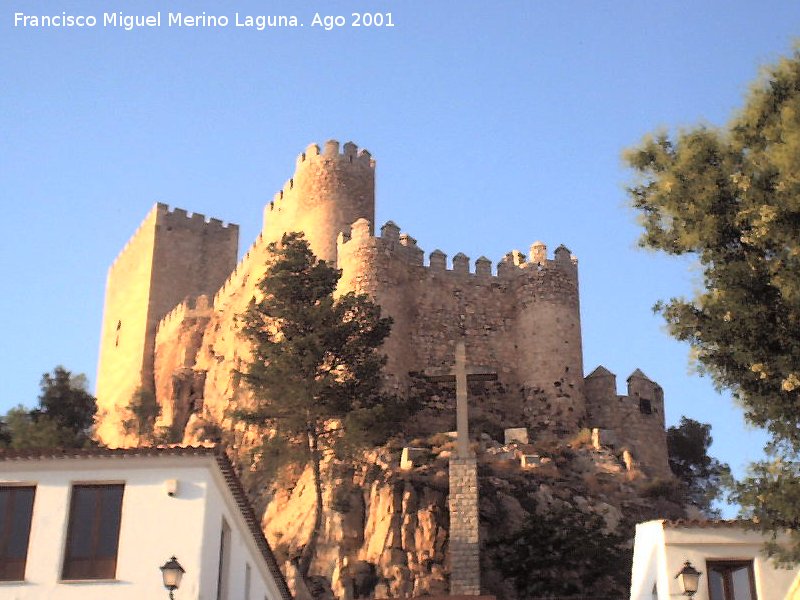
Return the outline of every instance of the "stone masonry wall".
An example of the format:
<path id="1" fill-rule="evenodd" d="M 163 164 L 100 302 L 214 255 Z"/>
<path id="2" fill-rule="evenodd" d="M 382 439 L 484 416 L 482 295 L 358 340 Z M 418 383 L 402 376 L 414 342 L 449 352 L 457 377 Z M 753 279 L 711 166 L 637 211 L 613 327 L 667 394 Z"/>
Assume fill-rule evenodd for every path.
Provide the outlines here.
<path id="1" fill-rule="evenodd" d="M 336 263 L 337 236 L 359 218 L 365 218 L 374 223 L 375 198 L 374 193 L 375 164 L 367 150 L 359 150 L 354 143 L 345 143 L 341 153 L 339 141 L 331 140 L 324 144 L 322 150 L 315 144 L 310 145 L 297 159 L 295 173 L 283 188 L 265 208 L 263 234 L 267 241 L 279 241 L 283 233 L 295 231 L 304 233 L 317 257 Z"/>
<path id="2" fill-rule="evenodd" d="M 108 445 L 122 445 L 126 443 L 120 427 L 120 422 L 133 393 L 139 387 L 152 391 L 154 387 L 154 361 L 156 332 L 160 320 L 185 298 L 213 294 L 235 266 L 238 241 L 238 226 L 177 209 L 170 211 L 167 205 L 159 203 L 152 209 L 139 229 L 109 271 L 96 394 L 101 413 L 97 436 Z"/>
<path id="3" fill-rule="evenodd" d="M 126 406 L 131 395 L 141 384 L 148 323 L 148 312 L 155 232 L 158 209 L 157 205 L 149 213 L 108 270 L 99 357 L 96 391 L 98 406 L 99 424 L 96 435 L 106 443 L 116 444 L 120 441 L 119 422 L 120 416 L 119 411 Z"/>
<path id="4" fill-rule="evenodd" d="M 648 474 L 657 477 L 666 478 L 672 476 L 667 460 L 663 392 L 660 386 L 648 378 L 638 369 L 627 379 L 627 395 L 618 395 L 616 388 L 616 376 L 601 365 L 586 378 L 587 422 L 589 427 L 604 429 L 609 431 L 608 437 L 620 449 L 627 449 L 631 452 L 636 463 Z"/>
<path id="5" fill-rule="evenodd" d="M 512 253 L 498 265 L 498 274 L 493 276 L 489 260 L 481 256 L 475 263 L 475 271 L 471 273 L 469 258 L 460 253 L 453 257 L 453 269 L 447 269 L 447 256 L 439 250 L 431 252 L 428 266 L 423 265 L 423 252 L 413 239 L 391 222 L 383 226 L 379 237 L 371 237 L 369 224 L 363 219 L 353 224 L 350 236 L 342 235 L 337 252 L 343 274 L 339 290 L 366 293 L 375 299 L 394 320 L 392 333 L 384 348 L 389 358 L 386 370 L 391 384 L 401 393 L 407 391 L 409 373 L 445 373 L 454 363 L 455 341 L 464 336 L 471 365 L 486 367 L 495 372 L 506 390 L 516 390 L 507 399 L 509 417 L 515 425 L 526 425 L 537 432 L 573 433 L 578 429 L 585 414 L 576 265 L 562 246 L 557 252 L 555 260 L 547 260 L 545 246 L 539 243 L 530 255 L 541 262 L 526 262 L 519 253 Z"/>
<path id="6" fill-rule="evenodd" d="M 449 468 L 449 511 L 450 515 L 449 532 L 450 584 L 450 595 L 463 595 L 476 596 L 480 595 L 480 555 L 477 462 L 475 458 L 451 458 Z"/>

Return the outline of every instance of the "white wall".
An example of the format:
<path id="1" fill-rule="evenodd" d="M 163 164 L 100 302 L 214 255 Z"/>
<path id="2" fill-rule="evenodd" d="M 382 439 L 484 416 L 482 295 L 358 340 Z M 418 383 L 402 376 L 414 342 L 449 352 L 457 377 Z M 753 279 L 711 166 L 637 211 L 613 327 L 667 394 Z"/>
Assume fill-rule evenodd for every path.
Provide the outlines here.
<path id="1" fill-rule="evenodd" d="M 251 563 L 252 600 L 263 600 L 266 592 L 270 600 L 280 598 L 276 585 L 267 593 L 270 575 L 212 456 L 144 456 L 38 459 L 0 462 L 0 482 L 23 482 L 36 485 L 25 581 L 0 583 L 0 597 L 4 600 L 46 600 L 167 599 L 159 567 L 174 554 L 186 571 L 180 589 L 175 592 L 176 600 L 215 600 L 219 550 L 219 531 L 223 514 L 232 529 L 231 600 L 244 600 L 244 562 Z M 75 483 L 124 483 L 116 579 L 111 581 L 60 582 L 65 544 L 71 486 Z M 178 479 L 178 493 L 172 498 L 166 494 L 165 481 Z"/>
<path id="2" fill-rule="evenodd" d="M 665 600 L 680 596 L 679 582 L 674 578 L 687 560 L 702 573 L 698 592 L 693 600 L 709 600 L 707 560 L 752 560 L 758 600 L 784 600 L 798 571 L 778 568 L 762 554 L 764 538 L 757 532 L 731 526 L 688 527 L 665 525 L 659 520 L 637 525 L 631 591 L 631 600 L 651 600 L 652 583 L 657 580 L 658 600 Z"/>
<path id="3" fill-rule="evenodd" d="M 652 600 L 652 587 L 657 580 L 664 557 L 663 529 L 661 521 L 650 521 L 645 523 L 637 524 L 636 527 L 631 585 L 631 600 Z"/>

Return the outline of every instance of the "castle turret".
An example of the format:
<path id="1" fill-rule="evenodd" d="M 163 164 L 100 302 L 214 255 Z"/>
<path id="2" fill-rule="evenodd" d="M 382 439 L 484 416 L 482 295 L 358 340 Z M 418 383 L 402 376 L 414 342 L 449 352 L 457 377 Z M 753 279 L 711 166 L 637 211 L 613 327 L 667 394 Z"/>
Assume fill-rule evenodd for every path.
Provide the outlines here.
<path id="1" fill-rule="evenodd" d="M 298 156 L 294 175 L 275 196 L 274 200 L 265 207 L 263 233 L 266 242 L 279 241 L 283 233 L 294 231 L 302 231 L 317 256 L 336 264 L 337 237 L 341 233 L 349 231 L 351 224 L 362 217 L 373 225 L 375 210 L 374 161 L 366 150 L 360 150 L 351 142 L 345 143 L 340 153 L 339 141 L 331 140 L 324 144 L 322 150 L 315 144 L 310 145 L 305 152 Z"/>
<path id="2" fill-rule="evenodd" d="M 592 427 L 607 429 L 615 429 L 619 427 L 621 418 L 619 406 L 620 402 L 617 394 L 616 375 L 601 365 L 586 377 L 584 382 L 587 407 L 587 414 L 588 424 Z"/>
<path id="3" fill-rule="evenodd" d="M 177 209 L 171 212 L 166 204 L 155 205 L 108 271 L 96 391 L 100 418 L 97 435 L 105 444 L 116 445 L 124 443 L 119 421 L 127 416 L 125 410 L 137 388 L 152 392 L 154 388 L 153 367 L 156 329 L 160 320 L 186 297 L 211 296 L 227 278 L 236 263 L 238 244 L 238 226 Z"/>
<path id="4" fill-rule="evenodd" d="M 421 252 L 412 236 L 400 233 L 400 228 L 390 220 L 380 230 L 380 238 L 370 235 L 373 226 L 364 218 L 353 223 L 348 235 L 339 235 L 338 256 L 338 267 L 343 270 L 337 293 L 341 294 L 353 291 L 369 295 L 381 308 L 383 316 L 391 316 L 393 320 L 391 334 L 382 347 L 381 352 L 387 354 L 386 383 L 395 391 L 402 390 L 409 372 L 416 367 L 412 346 L 412 329 L 416 314 L 413 287 L 414 280 L 410 266 L 422 264 Z"/>
<path id="5" fill-rule="evenodd" d="M 554 260 L 543 260 L 546 250 L 541 243 L 535 245 L 531 257 L 535 262 L 523 263 L 524 257 L 516 251 L 509 256 L 510 261 L 519 266 L 516 300 L 518 308 L 516 347 L 518 354 L 518 374 L 523 390 L 525 406 L 524 410 L 531 428 L 558 434 L 565 434 L 576 430 L 585 418 L 585 402 L 583 384 L 582 351 L 577 269 L 577 262 L 563 245 L 556 250 Z"/>
<path id="6" fill-rule="evenodd" d="M 626 436 L 634 447 L 638 460 L 648 466 L 647 470 L 654 476 L 667 477 L 672 474 L 667 461 L 668 453 L 666 443 L 663 391 L 660 385 L 650 380 L 641 370 L 637 369 L 627 378 L 627 386 L 628 396 L 632 411 L 638 418 L 628 420 Z"/>

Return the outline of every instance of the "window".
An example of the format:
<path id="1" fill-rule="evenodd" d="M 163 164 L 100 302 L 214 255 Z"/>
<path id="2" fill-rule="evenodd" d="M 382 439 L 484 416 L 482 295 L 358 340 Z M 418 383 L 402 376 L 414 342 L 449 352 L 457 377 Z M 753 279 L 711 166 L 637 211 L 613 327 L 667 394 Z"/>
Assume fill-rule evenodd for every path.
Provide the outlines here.
<path id="1" fill-rule="evenodd" d="M 0 581 L 22 581 L 24 578 L 32 515 L 32 511 L 35 493 L 35 487 L 29 486 L 7 486 L 0 488 Z"/>
<path id="2" fill-rule="evenodd" d="M 228 600 L 228 588 L 231 536 L 231 530 L 227 523 L 223 518 L 221 530 L 218 575 L 217 600 Z"/>
<path id="3" fill-rule="evenodd" d="M 101 485 L 77 485 L 73 487 L 69 518 L 66 549 L 63 573 L 63 579 L 68 580 L 99 579 L 114 579 L 116 572 L 116 568 L 122 501 L 124 485 L 118 484 L 103 484 Z"/>
<path id="4" fill-rule="evenodd" d="M 757 600 L 752 561 L 707 561 L 709 596 L 710 600 Z"/>
<path id="5" fill-rule="evenodd" d="M 647 415 L 652 414 L 652 405 L 650 399 L 639 399 L 639 408 L 641 413 Z"/>

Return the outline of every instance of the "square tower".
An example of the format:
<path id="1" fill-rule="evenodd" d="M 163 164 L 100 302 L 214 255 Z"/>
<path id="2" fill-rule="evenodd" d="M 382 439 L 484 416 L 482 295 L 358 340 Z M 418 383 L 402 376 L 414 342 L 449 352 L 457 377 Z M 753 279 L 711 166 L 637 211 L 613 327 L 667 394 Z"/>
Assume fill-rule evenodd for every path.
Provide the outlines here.
<path id="1" fill-rule="evenodd" d="M 238 226 L 177 209 L 170 211 L 167 205 L 158 202 L 152 209 L 109 269 L 107 280 L 96 390 L 100 420 L 97 437 L 107 445 L 124 445 L 124 437 L 120 422 L 126 417 L 125 409 L 138 387 L 150 392 L 154 389 L 153 372 L 155 337 L 159 321 L 172 309 L 188 297 L 212 296 L 228 277 L 236 265 L 238 246 Z"/>

